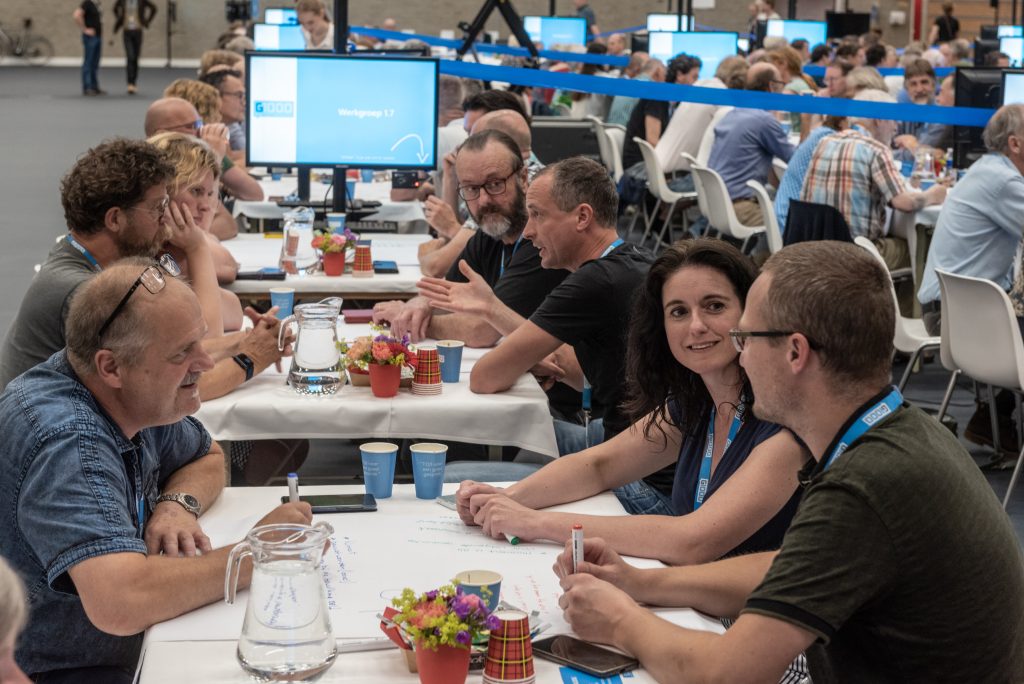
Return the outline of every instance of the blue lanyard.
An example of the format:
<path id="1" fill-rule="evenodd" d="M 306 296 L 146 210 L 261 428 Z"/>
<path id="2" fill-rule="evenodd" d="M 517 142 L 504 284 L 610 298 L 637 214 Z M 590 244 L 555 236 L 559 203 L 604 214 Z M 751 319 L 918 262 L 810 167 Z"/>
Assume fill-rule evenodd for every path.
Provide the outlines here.
<path id="1" fill-rule="evenodd" d="M 145 499 L 142 495 L 137 498 L 137 512 L 139 524 L 139 529 L 144 532 L 145 516 Z"/>
<path id="2" fill-rule="evenodd" d="M 879 422 L 897 410 L 903 404 L 903 398 L 898 389 L 894 387 L 885 397 L 862 413 L 842 435 L 824 465 L 823 472 L 827 470 L 837 458 L 843 454 L 849 447 L 853 443 L 867 432 Z"/>
<path id="3" fill-rule="evenodd" d="M 711 476 L 714 436 L 714 427 L 716 415 L 716 410 L 712 406 L 708 426 L 705 451 L 702 459 L 697 483 L 694 496 L 694 512 L 702 505 L 708 490 Z M 734 415 L 723 451 L 723 457 L 738 433 L 743 421 L 744 405 L 741 404 Z"/>
<path id="4" fill-rule="evenodd" d="M 500 265 L 499 278 L 501 278 L 505 272 L 506 266 L 504 255 L 504 248 L 503 245 L 501 251 L 499 254 L 499 263 Z M 511 253 L 508 260 L 509 266 L 523 238 L 522 234 L 520 234 L 513 246 Z"/>
<path id="5" fill-rule="evenodd" d="M 598 259 L 602 258 L 606 256 L 617 247 L 624 243 L 623 239 L 618 238 L 606 248 Z"/>
<path id="6" fill-rule="evenodd" d="M 95 269 L 97 271 L 102 271 L 102 268 L 94 256 L 69 233 L 65 237 L 66 241 L 72 246 L 83 254 L 83 255 Z"/>

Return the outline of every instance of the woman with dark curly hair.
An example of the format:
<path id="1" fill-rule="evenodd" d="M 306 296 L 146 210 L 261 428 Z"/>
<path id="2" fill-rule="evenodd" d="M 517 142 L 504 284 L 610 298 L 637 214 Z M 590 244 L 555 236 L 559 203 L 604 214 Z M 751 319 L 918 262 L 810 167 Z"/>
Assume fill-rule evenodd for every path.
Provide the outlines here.
<path id="1" fill-rule="evenodd" d="M 655 260 L 635 301 L 629 333 L 627 368 L 630 397 L 625 406 L 635 424 L 602 445 L 553 461 L 519 483 L 503 490 L 482 483 L 463 483 L 457 496 L 459 512 L 466 524 L 479 524 L 490 536 L 514 535 L 524 540 L 543 539 L 565 542 L 574 523 L 582 523 L 588 536 L 602 536 L 615 551 L 674 564 L 701 563 L 734 554 L 778 548 L 798 503 L 797 472 L 809 457 L 790 432 L 753 416 L 751 391 L 728 333 L 738 322 L 757 269 L 749 258 L 722 240 L 700 239 L 675 243 Z M 671 467 L 675 469 L 670 505 L 675 515 L 589 516 L 537 510 L 624 486 L 655 491 L 639 479 Z"/>

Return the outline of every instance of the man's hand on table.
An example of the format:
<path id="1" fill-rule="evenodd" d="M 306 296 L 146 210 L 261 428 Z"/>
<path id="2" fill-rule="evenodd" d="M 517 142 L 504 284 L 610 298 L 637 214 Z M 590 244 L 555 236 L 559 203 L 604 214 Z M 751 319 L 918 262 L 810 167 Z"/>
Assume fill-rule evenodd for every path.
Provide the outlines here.
<path id="1" fill-rule="evenodd" d="M 275 306 L 265 314 L 261 314 L 250 307 L 246 307 L 245 313 L 254 323 L 253 329 L 247 333 L 239 346 L 239 351 L 249 356 L 253 361 L 256 373 L 261 372 L 271 364 L 275 364 L 278 370 L 282 371 L 280 363 L 282 357 L 291 355 L 294 336 L 290 329 L 284 332 L 284 349 L 278 349 L 278 340 L 281 323 L 273 314 L 278 310 Z"/>
<path id="2" fill-rule="evenodd" d="M 539 362 L 529 371 L 537 380 L 543 390 L 548 391 L 557 382 L 562 380 L 565 376 L 565 370 L 557 363 L 557 357 L 554 353 L 549 355 Z"/>
<path id="3" fill-rule="evenodd" d="M 145 528 L 144 537 L 148 552 L 153 555 L 163 552 L 166 556 L 195 556 L 197 551 L 207 552 L 213 549 L 209 539 L 202 530 L 196 517 L 176 502 L 164 501 L 156 505 Z"/>
<path id="4" fill-rule="evenodd" d="M 487 495 L 502 493 L 503 489 L 484 483 L 467 480 L 462 482 L 456 493 L 456 500 L 457 512 L 466 525 L 476 525 L 475 518 L 477 511 L 488 497 Z M 472 498 L 480 494 L 474 507 Z"/>
<path id="5" fill-rule="evenodd" d="M 620 626 L 627 617 L 636 611 L 642 610 L 635 601 L 624 592 L 611 584 L 584 572 L 565 576 L 560 583 L 564 592 L 559 599 L 559 605 L 563 610 L 563 616 L 575 633 L 583 640 L 612 645 L 618 645 L 617 633 Z"/>
<path id="6" fill-rule="evenodd" d="M 490 314 L 497 299 L 491 288 L 483 278 L 472 269 L 464 259 L 459 260 L 459 270 L 468 279 L 468 283 L 458 283 L 439 278 L 425 277 L 418 282 L 417 286 L 422 296 L 429 300 L 432 306 L 454 312 L 468 313 L 486 317 Z"/>
<path id="7" fill-rule="evenodd" d="M 474 497 L 470 507 L 476 510 L 474 521 L 488 536 L 497 539 L 516 536 L 523 541 L 532 541 L 543 537 L 535 524 L 541 514 L 514 501 L 503 492 L 489 494 L 480 494 Z"/>
<path id="8" fill-rule="evenodd" d="M 373 321 L 377 323 L 388 321 L 393 336 L 400 337 L 408 333 L 413 344 L 427 337 L 427 330 L 432 317 L 432 313 L 429 301 L 421 298 L 415 298 L 407 302 L 392 301 L 377 303 L 374 307 Z"/>

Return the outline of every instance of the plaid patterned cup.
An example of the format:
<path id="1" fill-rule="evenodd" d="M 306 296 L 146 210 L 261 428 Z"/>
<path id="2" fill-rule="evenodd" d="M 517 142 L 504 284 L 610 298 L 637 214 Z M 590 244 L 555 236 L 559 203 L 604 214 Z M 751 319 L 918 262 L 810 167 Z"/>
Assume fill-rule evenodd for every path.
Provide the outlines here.
<path id="1" fill-rule="evenodd" d="M 533 682 L 535 678 L 529 620 L 525 612 L 513 610 L 500 610 L 493 613 L 500 621 L 499 628 L 491 630 L 483 678 L 485 683 Z"/>
<path id="2" fill-rule="evenodd" d="M 437 347 L 433 345 L 420 345 L 417 349 L 417 363 L 413 381 L 418 384 L 436 384 L 441 382 L 440 375 L 440 365 Z"/>
<path id="3" fill-rule="evenodd" d="M 355 257 L 352 269 L 353 276 L 362 277 L 369 277 L 374 275 L 370 245 L 361 244 L 357 244 L 355 251 Z"/>

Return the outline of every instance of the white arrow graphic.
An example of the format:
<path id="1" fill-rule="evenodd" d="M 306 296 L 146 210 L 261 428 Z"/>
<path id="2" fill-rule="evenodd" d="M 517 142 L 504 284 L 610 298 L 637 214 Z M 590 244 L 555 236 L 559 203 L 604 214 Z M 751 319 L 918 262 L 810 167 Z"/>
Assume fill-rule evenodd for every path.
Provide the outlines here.
<path id="1" fill-rule="evenodd" d="M 403 142 L 408 139 L 413 138 L 419 143 L 419 148 L 418 159 L 420 163 L 424 163 L 428 156 L 428 155 L 424 150 L 424 144 L 422 139 L 418 134 L 411 133 L 404 136 L 394 143 L 390 149 L 393 151 Z"/>

